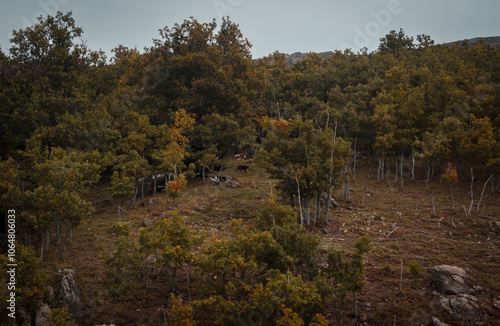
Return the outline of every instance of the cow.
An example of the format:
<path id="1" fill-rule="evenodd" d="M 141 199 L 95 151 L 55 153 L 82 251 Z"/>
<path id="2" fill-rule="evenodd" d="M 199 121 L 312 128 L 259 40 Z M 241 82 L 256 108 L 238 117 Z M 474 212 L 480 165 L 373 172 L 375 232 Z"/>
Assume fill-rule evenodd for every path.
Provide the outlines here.
<path id="1" fill-rule="evenodd" d="M 219 177 L 221 176 L 213 176 L 215 177 L 210 177 L 211 183 L 212 185 L 219 184 L 226 181 L 227 179 L 227 178 L 223 176 Z"/>
<path id="2" fill-rule="evenodd" d="M 237 172 L 241 172 L 239 171 L 246 172 L 249 168 L 249 166 L 245 165 L 239 165 L 237 168 Z"/>
<path id="3" fill-rule="evenodd" d="M 246 153 L 238 153 L 240 154 L 236 154 L 234 155 L 235 159 L 239 160 L 243 159 L 244 161 L 248 156 L 248 154 Z"/>

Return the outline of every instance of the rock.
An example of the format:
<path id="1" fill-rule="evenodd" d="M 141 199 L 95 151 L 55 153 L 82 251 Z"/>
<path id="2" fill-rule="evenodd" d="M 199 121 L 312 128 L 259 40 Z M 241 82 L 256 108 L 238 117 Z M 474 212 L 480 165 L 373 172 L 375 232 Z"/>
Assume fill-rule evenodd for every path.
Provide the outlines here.
<path id="1" fill-rule="evenodd" d="M 488 229 L 499 235 L 500 235 L 500 221 L 490 221 L 488 224 Z"/>
<path id="2" fill-rule="evenodd" d="M 18 324 L 16 325 L 23 325 L 26 321 L 30 321 L 28 319 L 28 315 L 26 311 L 22 308 L 18 308 L 16 307 L 16 321 Z"/>
<path id="3" fill-rule="evenodd" d="M 440 308 L 454 319 L 458 321 L 468 322 L 472 322 L 476 319 L 477 315 L 477 309 L 479 308 L 477 304 L 477 298 L 469 294 L 461 294 L 456 296 L 446 297 L 440 297 L 439 302 Z"/>
<path id="4" fill-rule="evenodd" d="M 47 303 L 43 303 L 39 309 L 36 314 L 35 321 L 35 325 L 38 326 L 47 326 L 49 322 L 49 318 L 48 320 L 51 310 Z"/>
<path id="5" fill-rule="evenodd" d="M 330 231 L 326 228 L 324 228 L 323 231 L 325 234 L 330 234 Z"/>
<path id="6" fill-rule="evenodd" d="M 496 309 L 500 310 L 500 297 L 499 299 L 495 299 L 493 300 L 493 304 Z"/>
<path id="7" fill-rule="evenodd" d="M 236 188 L 239 187 L 239 183 L 237 181 L 233 180 L 231 181 L 226 183 L 225 186 L 226 187 L 232 188 Z"/>
<path id="8" fill-rule="evenodd" d="M 149 219 L 143 219 L 141 223 L 142 226 L 145 227 L 149 228 L 153 226 L 154 222 L 153 220 Z"/>
<path id="9" fill-rule="evenodd" d="M 439 265 L 441 266 L 436 266 L 431 269 L 431 276 L 432 284 L 436 287 L 437 291 L 443 294 L 449 294 L 453 295 L 464 294 L 469 294 L 475 292 L 467 286 L 465 282 L 471 279 L 467 272 L 463 269 L 455 266 L 445 265 Z"/>
<path id="10" fill-rule="evenodd" d="M 58 298 L 59 298 L 61 307 L 67 307 L 69 312 L 77 319 L 81 317 L 82 309 L 82 304 L 80 298 L 80 293 L 79 288 L 75 279 L 75 269 L 65 269 L 62 271 L 63 275 L 61 282 L 61 287 Z"/>
<path id="11" fill-rule="evenodd" d="M 449 326 L 448 324 L 441 322 L 438 318 L 434 317 L 432 317 L 432 325 L 435 326 Z"/>

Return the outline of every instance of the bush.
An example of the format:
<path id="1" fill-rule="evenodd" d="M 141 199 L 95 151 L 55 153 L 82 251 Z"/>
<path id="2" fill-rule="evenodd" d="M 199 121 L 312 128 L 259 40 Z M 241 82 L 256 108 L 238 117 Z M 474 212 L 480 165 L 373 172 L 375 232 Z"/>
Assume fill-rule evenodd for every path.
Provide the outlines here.
<path id="1" fill-rule="evenodd" d="M 411 260 L 409 264 L 411 274 L 416 276 L 420 274 L 421 267 L 419 263 L 415 260 Z"/>

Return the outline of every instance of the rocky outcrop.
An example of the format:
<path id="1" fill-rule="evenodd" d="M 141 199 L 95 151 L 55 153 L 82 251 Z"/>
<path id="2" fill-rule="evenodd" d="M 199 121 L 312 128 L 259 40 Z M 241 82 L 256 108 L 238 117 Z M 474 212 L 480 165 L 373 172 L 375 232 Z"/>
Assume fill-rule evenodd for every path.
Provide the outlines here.
<path id="1" fill-rule="evenodd" d="M 38 326 L 47 326 L 49 322 L 49 317 L 51 310 L 47 303 L 43 303 L 37 312 L 35 319 L 35 325 Z"/>
<path id="2" fill-rule="evenodd" d="M 58 298 L 62 307 L 67 307 L 69 312 L 77 319 L 82 316 L 82 303 L 80 297 L 80 293 L 79 288 L 75 279 L 75 269 L 64 269 L 62 272 L 63 276 L 60 285 L 61 287 Z"/>
<path id="3" fill-rule="evenodd" d="M 438 318 L 434 317 L 432 317 L 432 324 L 430 325 L 435 326 L 449 326 L 448 324 L 441 322 Z"/>
<path id="4" fill-rule="evenodd" d="M 431 272 L 431 279 L 433 285 L 439 293 L 451 295 L 468 294 L 473 294 L 474 290 L 470 289 L 465 283 L 471 279 L 468 273 L 463 269 L 455 266 L 445 265 L 441 265 L 432 268 L 430 272 Z"/>
<path id="5" fill-rule="evenodd" d="M 433 310 L 433 315 L 438 315 L 445 314 L 453 320 L 462 324 L 473 325 L 478 325 L 489 318 L 488 314 L 481 310 L 477 297 L 473 295 L 477 293 L 481 294 L 481 290 L 478 285 L 473 289 L 467 286 L 466 282 L 470 282 L 471 278 L 467 272 L 463 269 L 455 266 L 443 265 L 432 267 L 431 271 L 432 284 L 436 290 L 434 293 L 437 297 L 432 303 Z M 432 316 L 432 325 L 447 325 Z"/>
<path id="6" fill-rule="evenodd" d="M 490 221 L 488 224 L 488 229 L 492 232 L 497 235 L 500 235 L 500 221 Z"/>
<path id="7" fill-rule="evenodd" d="M 454 319 L 458 321 L 468 322 L 472 322 L 477 319 L 479 306 L 477 304 L 477 300 L 478 300 L 475 296 L 467 294 L 461 294 L 456 296 L 444 297 L 439 298 L 439 304 L 442 311 L 445 312 Z"/>

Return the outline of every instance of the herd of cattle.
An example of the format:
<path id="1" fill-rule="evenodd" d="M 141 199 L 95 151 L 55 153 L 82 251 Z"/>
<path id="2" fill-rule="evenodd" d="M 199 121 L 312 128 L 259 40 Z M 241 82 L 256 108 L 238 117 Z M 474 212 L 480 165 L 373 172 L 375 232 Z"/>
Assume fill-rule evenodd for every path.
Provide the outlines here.
<path id="1" fill-rule="evenodd" d="M 177 178 L 177 175 L 173 173 L 167 173 L 165 174 L 154 174 L 153 176 L 147 177 L 139 178 L 136 187 L 137 193 L 140 193 L 143 198 L 145 194 L 161 193 L 165 189 L 168 182 L 173 181 Z M 208 174 L 219 174 L 214 176 L 208 176 L 211 185 L 221 185 L 222 183 L 233 179 L 233 177 L 225 176 L 221 176 L 222 171 L 230 166 L 224 166 L 220 164 L 211 164 L 208 169 L 209 170 Z M 234 155 L 234 159 L 239 160 L 244 160 L 248 159 L 248 153 L 242 153 Z M 251 168 L 247 165 L 237 165 L 236 172 L 246 172 Z M 196 173 L 195 178 L 201 178 L 203 177 L 202 173 Z"/>

